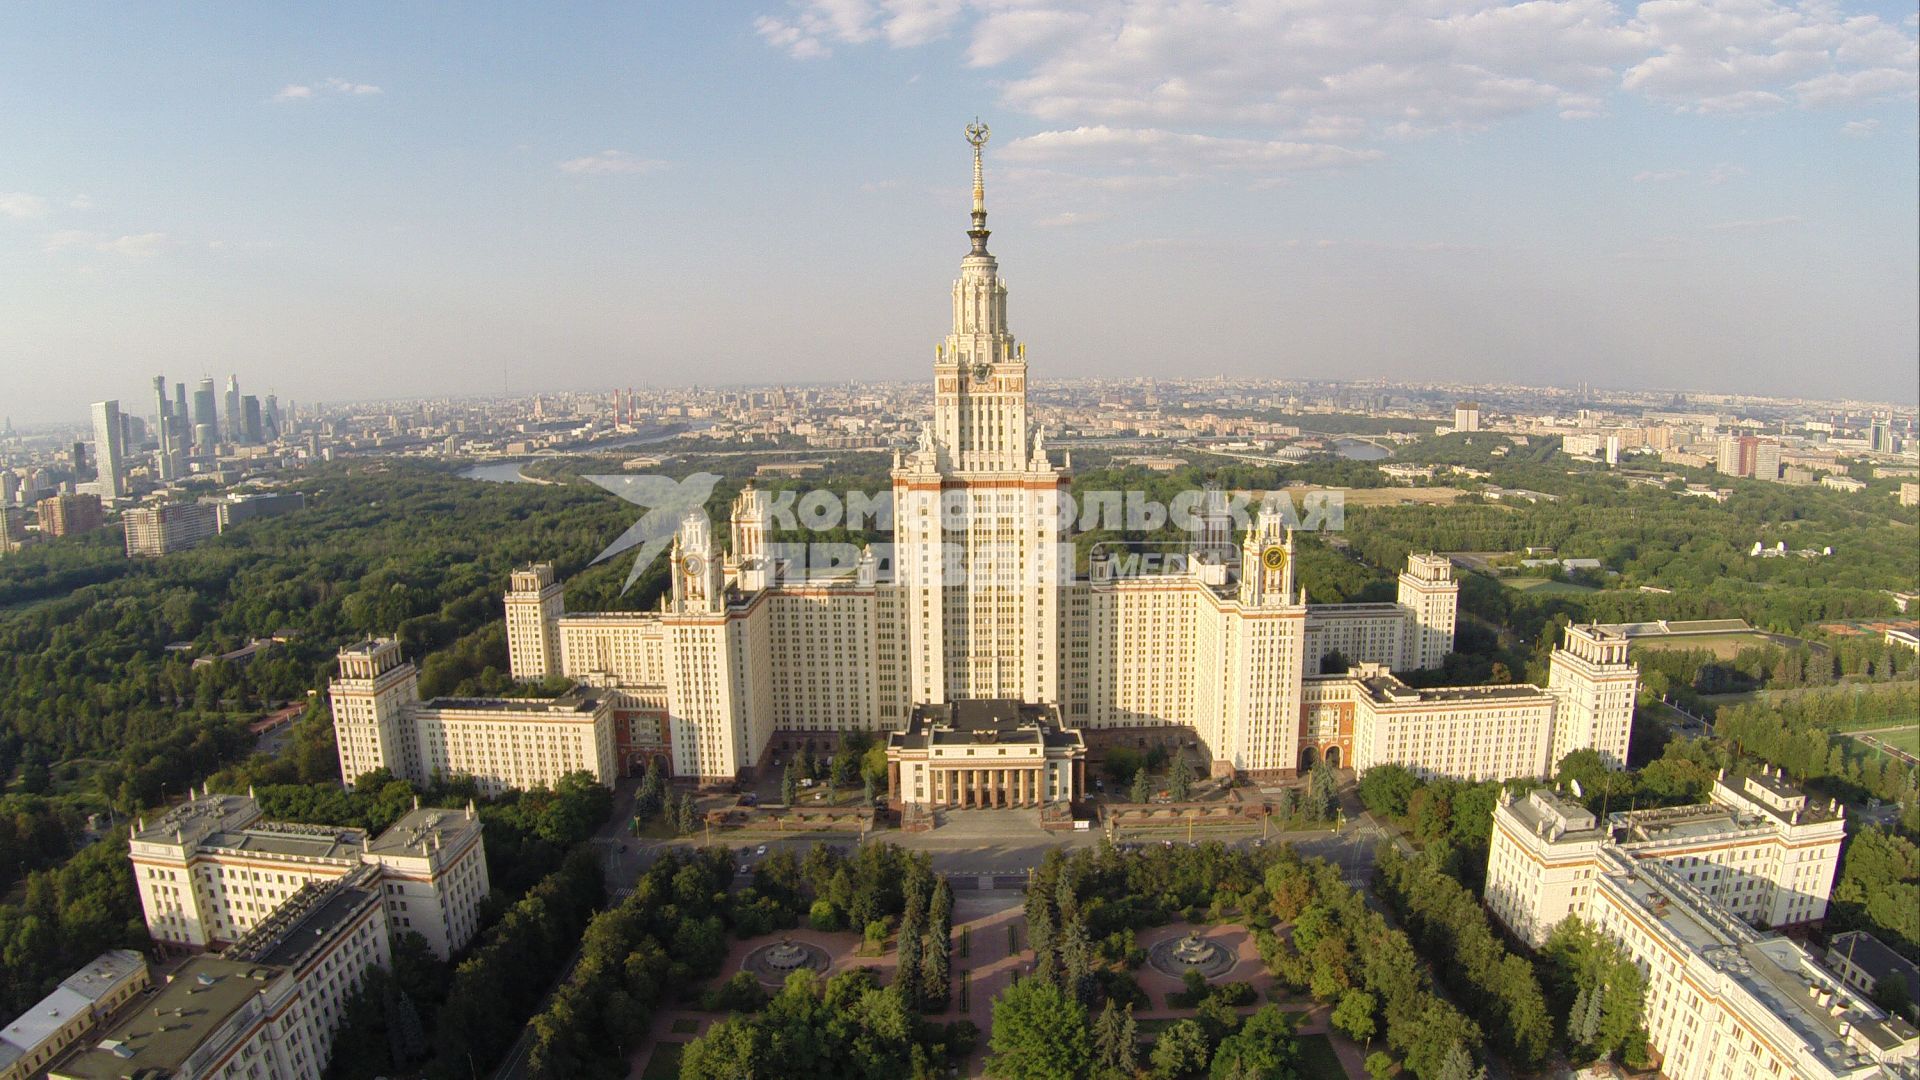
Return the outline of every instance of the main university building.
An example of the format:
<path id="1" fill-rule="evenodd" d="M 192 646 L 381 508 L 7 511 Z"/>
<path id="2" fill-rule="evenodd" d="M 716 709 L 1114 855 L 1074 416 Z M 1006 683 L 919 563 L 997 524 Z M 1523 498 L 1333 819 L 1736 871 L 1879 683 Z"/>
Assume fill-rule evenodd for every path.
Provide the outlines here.
<path id="1" fill-rule="evenodd" d="M 1215 774 L 1284 779 L 1317 760 L 1361 770 L 1392 761 L 1432 774 L 1484 779 L 1546 776 L 1567 751 L 1590 746 L 1616 767 L 1625 763 L 1636 682 L 1625 639 L 1602 628 L 1570 628 L 1544 689 L 1527 685 L 1414 690 L 1392 672 L 1438 666 L 1453 644 L 1458 587 L 1446 558 L 1415 553 L 1399 578 L 1397 603 L 1311 605 L 1295 580 L 1292 534 L 1269 507 L 1236 542 L 1217 499 L 1202 513 L 1201 556 L 1177 573 L 1144 577 L 1116 573 L 1116 560 L 1094 556 L 1084 579 L 1075 576 L 1071 525 L 1061 522 L 1070 479 L 1028 417 L 1026 357 L 1007 326 L 1007 287 L 989 250 L 979 152 L 983 129 L 976 130 L 971 245 L 951 294 L 951 330 L 935 354 L 933 414 L 914 449 L 896 451 L 891 477 L 894 539 L 890 573 L 870 548 L 847 575 L 826 579 L 791 574 L 772 546 L 769 500 L 751 487 L 731 507 L 731 543 L 723 551 L 703 514 L 684 520 L 673 542 L 671 592 L 658 612 L 567 612 L 552 566 L 538 563 L 513 573 L 504 612 L 512 672 L 523 681 L 563 674 L 577 689 L 556 701 L 419 701 L 413 668 L 390 642 L 365 643 L 346 652 L 332 693 L 343 772 L 349 780 L 378 765 L 408 776 L 472 774 L 485 786 L 519 785 L 583 767 L 605 780 L 662 757 L 674 776 L 719 785 L 752 775 L 783 741 L 835 742 L 839 733 L 868 730 L 889 736 L 892 800 L 917 807 L 992 805 L 1054 806 L 1080 797 L 1087 745 L 1175 740 L 1203 747 Z M 1323 659 L 1336 652 L 1350 661 L 1344 674 L 1322 675 Z"/>

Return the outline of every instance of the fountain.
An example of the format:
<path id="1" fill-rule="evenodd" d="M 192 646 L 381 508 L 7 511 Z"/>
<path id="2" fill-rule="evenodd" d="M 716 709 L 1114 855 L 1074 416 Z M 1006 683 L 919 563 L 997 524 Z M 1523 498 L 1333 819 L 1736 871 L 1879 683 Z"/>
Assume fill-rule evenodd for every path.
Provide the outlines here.
<path id="1" fill-rule="evenodd" d="M 787 975 L 800 970 L 811 970 L 823 973 L 829 969 L 829 956 L 825 949 L 806 942 L 784 938 L 752 950 L 743 961 L 742 969 L 751 973 L 766 983 L 776 985 L 783 983 Z"/>
<path id="2" fill-rule="evenodd" d="M 1204 977 L 1211 979 L 1223 974 L 1234 966 L 1235 958 L 1229 950 L 1195 931 L 1176 939 L 1169 939 L 1154 946 L 1149 953 L 1149 962 L 1162 973 L 1178 978 L 1184 978 L 1189 971 L 1197 972 Z"/>

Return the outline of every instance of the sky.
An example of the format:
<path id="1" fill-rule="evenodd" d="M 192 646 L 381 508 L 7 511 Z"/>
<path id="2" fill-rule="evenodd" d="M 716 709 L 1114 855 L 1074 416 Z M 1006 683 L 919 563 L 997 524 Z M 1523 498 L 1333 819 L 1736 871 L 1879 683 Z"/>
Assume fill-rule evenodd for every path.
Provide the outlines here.
<path id="1" fill-rule="evenodd" d="M 1213 0 L 751 0 L 747 2 L 544 5 L 9 5 L 0 16 L 0 409 L 18 422 L 82 421 L 92 399 L 151 400 L 151 377 L 239 376 L 243 391 L 306 402 L 544 390 L 928 377 L 965 239 L 970 163 L 962 128 L 976 115 L 991 126 L 986 193 L 1011 316 L 1035 377 L 1196 375 L 1524 382 L 1914 400 L 1920 380 L 1920 202 L 1914 5 L 1774 0 Z"/>

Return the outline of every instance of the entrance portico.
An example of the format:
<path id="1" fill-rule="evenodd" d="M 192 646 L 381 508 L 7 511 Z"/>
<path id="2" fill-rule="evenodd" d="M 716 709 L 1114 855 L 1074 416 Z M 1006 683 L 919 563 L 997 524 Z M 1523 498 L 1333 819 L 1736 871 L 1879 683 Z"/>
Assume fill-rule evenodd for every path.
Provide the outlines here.
<path id="1" fill-rule="evenodd" d="M 889 736 L 889 798 L 897 805 L 916 805 L 944 809 L 999 808 L 1035 808 L 1077 800 L 1084 789 L 1085 746 L 1079 731 L 1061 727 L 1056 706 L 1025 703 L 1009 699 L 983 699 L 916 707 L 906 729 Z"/>

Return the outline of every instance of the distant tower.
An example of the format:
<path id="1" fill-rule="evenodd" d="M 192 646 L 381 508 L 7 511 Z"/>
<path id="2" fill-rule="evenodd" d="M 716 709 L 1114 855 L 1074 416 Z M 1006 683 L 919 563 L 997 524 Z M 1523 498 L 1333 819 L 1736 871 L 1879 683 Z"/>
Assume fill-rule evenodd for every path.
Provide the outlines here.
<path id="1" fill-rule="evenodd" d="M 264 440 L 264 430 L 259 399 L 253 395 L 244 395 L 241 400 L 241 433 L 245 442 L 249 445 L 260 445 Z"/>
<path id="2" fill-rule="evenodd" d="M 1551 655 L 1548 690 L 1557 697 L 1550 764 L 1554 768 L 1570 752 L 1585 748 L 1596 749 L 1609 768 L 1620 769 L 1625 767 L 1638 684 L 1638 668 L 1629 661 L 1629 642 L 1620 631 L 1596 625 L 1567 625 L 1560 646 Z"/>
<path id="3" fill-rule="evenodd" d="M 1410 614 L 1402 644 L 1400 666 L 1412 669 L 1439 668 L 1453 647 L 1457 614 L 1459 583 L 1453 579 L 1451 562 L 1445 555 L 1409 554 L 1407 568 L 1399 577 L 1397 601 Z"/>
<path id="4" fill-rule="evenodd" d="M 157 474 L 162 481 L 171 481 L 177 479 L 175 472 L 174 443 L 177 436 L 177 425 L 174 421 L 167 393 L 167 381 L 165 375 L 157 375 L 152 379 L 156 397 L 156 414 L 158 445 L 155 461 Z"/>
<path id="5" fill-rule="evenodd" d="M 505 601 L 510 670 L 514 678 L 525 681 L 538 680 L 561 672 L 561 658 L 558 637 L 557 621 L 564 612 L 564 588 L 557 581 L 553 565 L 545 562 L 527 565 L 513 572 Z"/>
<path id="6" fill-rule="evenodd" d="M 109 501 L 126 497 L 123 425 L 117 400 L 94 402 L 92 409 L 95 438 L 95 460 L 102 496 Z"/>
<path id="7" fill-rule="evenodd" d="M 219 433 L 219 419 L 215 383 L 213 379 L 209 377 L 201 379 L 194 392 L 192 422 L 194 426 L 196 449 L 201 454 L 211 454 Z"/>
<path id="8" fill-rule="evenodd" d="M 225 393 L 224 411 L 225 430 L 228 441 L 236 443 L 240 442 L 243 431 L 241 413 L 241 397 L 237 380 L 237 374 L 230 374 Z"/>
<path id="9" fill-rule="evenodd" d="M 418 674 L 414 665 L 403 658 L 398 640 L 372 638 L 343 648 L 339 654 L 340 674 L 329 686 L 336 741 L 343 780 L 350 789 L 361 775 L 384 766 L 399 777 L 420 780 L 418 757 L 405 716 L 407 706 L 419 700 Z"/>

